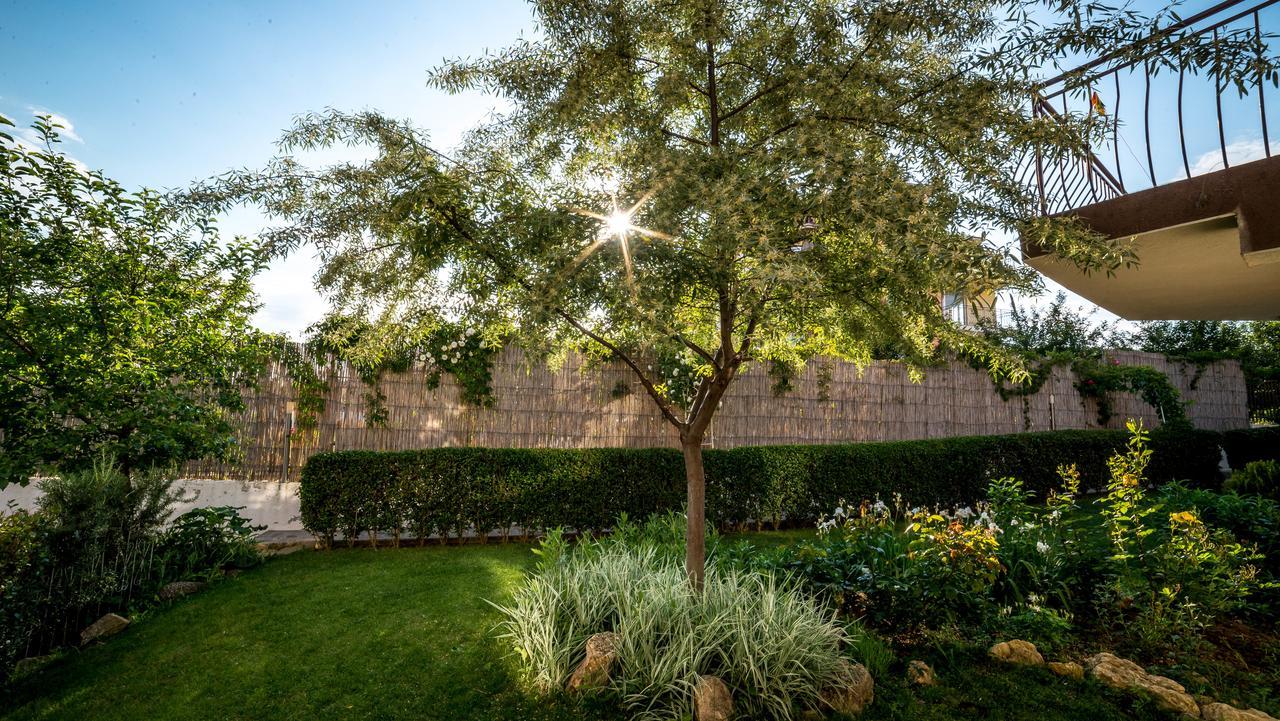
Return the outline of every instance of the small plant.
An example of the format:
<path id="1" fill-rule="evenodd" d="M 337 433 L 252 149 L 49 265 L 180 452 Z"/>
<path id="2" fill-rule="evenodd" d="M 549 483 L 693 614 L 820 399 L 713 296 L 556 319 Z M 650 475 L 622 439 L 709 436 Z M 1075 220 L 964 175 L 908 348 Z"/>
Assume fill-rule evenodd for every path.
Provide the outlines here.
<path id="1" fill-rule="evenodd" d="M 1110 476 L 1105 497 L 1101 500 L 1102 510 L 1112 549 L 1111 561 L 1125 568 L 1141 551 L 1143 544 L 1152 531 L 1146 527 L 1144 520 L 1154 509 L 1144 503 L 1143 475 L 1152 455 L 1148 447 L 1149 435 L 1144 430 L 1141 423 L 1130 420 L 1126 425 L 1130 435 L 1125 452 L 1113 455 L 1107 463 Z"/>
<path id="2" fill-rule="evenodd" d="M 178 517 L 164 535 L 161 542 L 162 554 L 166 575 L 172 578 L 183 579 L 216 575 L 226 568 L 247 568 L 258 564 L 262 558 L 253 536 L 266 527 L 253 525 L 238 512 L 244 507 L 222 506 L 195 508 Z"/>
<path id="3" fill-rule="evenodd" d="M 1265 497 L 1275 500 L 1280 500 L 1280 461 L 1272 460 L 1261 460 L 1246 464 L 1243 469 L 1234 472 L 1224 485 L 1228 489 L 1243 494 L 1251 494 Z"/>
<path id="4" fill-rule="evenodd" d="M 1026 639 L 1032 642 L 1044 652 L 1052 652 L 1065 647 L 1070 639 L 1073 626 L 1070 614 L 1064 611 L 1040 605 L 1039 598 L 1032 596 L 1026 606 L 1002 608 L 991 624 L 993 637 L 1006 639 L 1011 638 Z"/>

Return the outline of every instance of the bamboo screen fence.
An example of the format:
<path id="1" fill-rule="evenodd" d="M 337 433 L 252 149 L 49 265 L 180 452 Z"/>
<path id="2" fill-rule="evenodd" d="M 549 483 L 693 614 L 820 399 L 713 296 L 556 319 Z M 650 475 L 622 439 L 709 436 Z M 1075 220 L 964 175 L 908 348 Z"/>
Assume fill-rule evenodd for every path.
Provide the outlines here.
<path id="1" fill-rule="evenodd" d="M 330 388 L 316 431 L 289 433 L 291 406 L 295 395 L 287 373 L 279 365 L 270 368 L 237 421 L 243 456 L 237 463 L 196 462 L 184 469 L 189 477 L 252 480 L 295 480 L 304 461 L 314 452 L 345 449 L 402 450 L 449 446 L 506 447 L 638 447 L 677 446 L 677 437 L 631 374 L 622 364 L 588 367 L 582 358 L 571 357 L 557 369 L 527 362 L 517 349 L 507 349 L 497 356 L 493 370 L 494 407 L 480 408 L 463 403 L 448 374 L 434 391 L 421 368 L 383 378 L 388 418 L 385 427 L 367 427 L 363 397 L 368 389 L 350 367 L 331 362 L 322 373 Z M 790 392 L 776 397 L 766 370 L 757 365 L 731 385 L 707 437 L 708 445 L 723 448 L 748 445 L 896 440 L 1097 427 L 1097 404 L 1076 392 L 1071 369 L 1058 366 L 1038 394 L 1003 401 L 986 374 L 959 362 L 926 371 L 923 382 L 913 383 L 900 363 L 876 362 L 860 370 L 848 362 L 813 361 L 794 378 Z M 1151 354 L 1118 351 L 1110 356 L 1123 364 L 1150 365 L 1166 373 L 1189 403 L 1188 414 L 1197 427 L 1219 430 L 1248 426 L 1246 387 L 1238 362 L 1217 362 L 1201 368 Z M 1149 428 L 1160 424 L 1160 411 L 1126 393 L 1114 399 L 1111 427 L 1122 427 L 1126 418 L 1142 418 Z"/>

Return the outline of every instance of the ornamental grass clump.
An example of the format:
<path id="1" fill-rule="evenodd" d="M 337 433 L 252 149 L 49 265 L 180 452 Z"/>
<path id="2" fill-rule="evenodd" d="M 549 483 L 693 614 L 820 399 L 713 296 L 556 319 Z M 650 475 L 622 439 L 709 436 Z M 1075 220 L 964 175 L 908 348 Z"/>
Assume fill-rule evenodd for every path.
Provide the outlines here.
<path id="1" fill-rule="evenodd" d="M 717 675 L 731 689 L 737 711 L 751 718 L 791 719 L 803 710 L 819 708 L 819 693 L 837 680 L 844 631 L 816 601 L 770 574 L 726 569 L 712 564 L 701 594 L 692 588 L 680 559 L 650 544 L 629 545 L 605 541 L 543 554 L 541 563 L 502 611 L 501 636 L 512 644 L 530 686 L 541 693 L 560 689 L 581 659 L 587 638 L 607 630 L 619 634 L 618 658 L 608 686 L 637 718 L 679 718 L 690 714 L 694 688 L 699 675 Z"/>

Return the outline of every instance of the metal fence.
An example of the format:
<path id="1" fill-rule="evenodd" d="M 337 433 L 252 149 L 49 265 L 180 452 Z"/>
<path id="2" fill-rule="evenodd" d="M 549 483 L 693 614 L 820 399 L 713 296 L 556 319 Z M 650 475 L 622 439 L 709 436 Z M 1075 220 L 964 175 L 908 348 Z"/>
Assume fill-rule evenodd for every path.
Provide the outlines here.
<path id="1" fill-rule="evenodd" d="M 1248 408 L 1251 422 L 1257 424 L 1265 423 L 1280 424 L 1280 380 L 1261 380 L 1248 383 Z"/>
<path id="2" fill-rule="evenodd" d="M 1035 117 L 1091 116 L 1102 123 L 1109 137 L 1079 153 L 1036 151 L 1023 168 L 1024 181 L 1034 184 L 1043 214 L 1057 214 L 1206 172 L 1191 160 L 1192 154 L 1220 154 L 1221 168 L 1272 155 L 1269 132 L 1267 82 L 1261 62 L 1251 84 L 1241 87 L 1216 73 L 1190 74 L 1181 58 L 1172 58 L 1178 71 L 1157 77 L 1167 58 L 1155 58 L 1155 51 L 1132 53 L 1132 46 L 1109 53 L 1041 83 L 1031 104 Z M 1251 4 L 1241 0 L 1227 0 L 1161 30 L 1155 36 L 1172 38 L 1174 46 L 1211 34 L 1213 47 L 1251 47 L 1260 60 L 1268 50 L 1268 25 L 1276 22 L 1276 12 L 1266 12 L 1280 0 L 1265 0 Z M 1234 124 L 1233 131 L 1260 136 L 1260 146 L 1246 154 L 1234 153 L 1228 138 L 1228 123 Z M 1212 103 L 1212 129 L 1187 122 L 1188 113 L 1205 109 Z M 1169 158 L 1179 158 L 1181 165 L 1170 169 L 1159 164 Z M 1215 140 L 1207 141 L 1204 135 L 1216 132 Z"/>

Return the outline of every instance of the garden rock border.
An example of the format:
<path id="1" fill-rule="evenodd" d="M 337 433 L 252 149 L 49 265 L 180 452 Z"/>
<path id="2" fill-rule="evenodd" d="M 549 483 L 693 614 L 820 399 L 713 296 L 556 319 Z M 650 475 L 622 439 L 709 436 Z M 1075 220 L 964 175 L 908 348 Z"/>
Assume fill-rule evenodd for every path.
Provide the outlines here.
<path id="1" fill-rule="evenodd" d="M 172 600 L 201 591 L 208 585 L 206 583 L 197 581 L 176 581 L 167 584 L 159 590 L 158 595 L 161 600 Z"/>
<path id="2" fill-rule="evenodd" d="M 874 701 L 874 680 L 864 665 L 853 663 L 845 659 L 840 659 L 839 671 L 837 672 L 838 684 L 821 692 L 821 699 L 825 704 L 837 712 L 852 716 L 860 713 Z"/>
<path id="3" fill-rule="evenodd" d="M 1153 698 L 1158 708 L 1198 719 L 1201 714 L 1199 706 L 1182 685 L 1167 677 L 1151 674 L 1133 661 L 1120 658 L 1110 653 L 1103 652 L 1090 657 L 1084 661 L 1084 666 L 1091 677 L 1112 688 L 1143 693 Z"/>
<path id="4" fill-rule="evenodd" d="M 1014 639 L 1009 641 L 999 642 L 990 647 L 989 654 L 992 658 L 1000 661 L 1022 665 L 1035 666 L 1044 665 L 1045 660 L 1033 643 L 1019 639 Z"/>
<path id="5" fill-rule="evenodd" d="M 131 623 L 130 619 L 126 618 L 114 613 L 107 613 L 81 632 L 80 637 L 82 646 L 96 640 L 102 639 L 118 633 L 126 628 Z"/>
<path id="6" fill-rule="evenodd" d="M 694 691 L 694 721 L 729 721 L 733 717 L 734 707 L 731 693 L 728 687 L 720 678 L 713 676 L 699 676 Z"/>
<path id="7" fill-rule="evenodd" d="M 934 671 L 930 665 L 921 660 L 913 660 L 909 662 L 906 673 L 906 677 L 908 682 L 914 685 L 921 686 L 932 686 L 936 684 L 936 676 Z"/>
<path id="8" fill-rule="evenodd" d="M 1075 680 L 1083 680 L 1084 676 L 1084 669 L 1080 664 L 1073 662 L 1062 662 L 1052 661 L 1046 663 L 1047 668 L 1056 675 L 1062 677 Z"/>
<path id="9" fill-rule="evenodd" d="M 1277 721 L 1275 718 L 1264 712 L 1257 709 L 1239 709 L 1224 703 L 1216 702 L 1211 702 L 1201 706 L 1201 716 L 1208 721 Z"/>
<path id="10" fill-rule="evenodd" d="M 611 670 L 617 658 L 617 650 L 620 640 L 618 634 L 611 632 L 596 633 L 588 638 L 585 645 L 585 657 L 569 678 L 566 687 L 569 691 L 577 691 L 602 688 L 609 684 Z"/>

